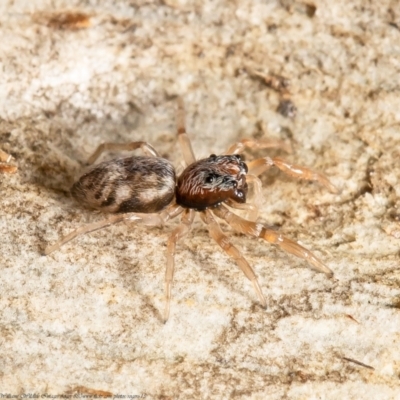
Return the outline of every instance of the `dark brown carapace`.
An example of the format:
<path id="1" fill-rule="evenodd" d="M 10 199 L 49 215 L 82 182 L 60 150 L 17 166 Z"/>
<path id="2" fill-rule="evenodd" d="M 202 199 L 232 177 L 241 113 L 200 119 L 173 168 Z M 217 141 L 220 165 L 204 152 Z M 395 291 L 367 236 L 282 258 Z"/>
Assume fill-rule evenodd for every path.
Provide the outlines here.
<path id="1" fill-rule="evenodd" d="M 174 168 L 170 162 L 160 156 L 152 146 L 144 142 L 134 142 L 124 145 L 112 143 L 105 143 L 98 148 L 89 161 L 93 163 L 104 150 L 133 150 L 139 148 L 147 155 L 110 160 L 99 164 L 87 172 L 72 186 L 71 193 L 80 204 L 112 214 L 106 219 L 78 228 L 45 250 L 45 254 L 49 254 L 77 236 L 123 221 L 141 223 L 150 226 L 164 226 L 168 220 L 182 214 L 181 224 L 172 231 L 167 244 L 166 297 L 164 321 L 168 319 L 171 300 L 171 292 L 175 265 L 174 256 L 177 241 L 189 233 L 196 213 L 199 212 L 202 219 L 207 225 L 210 235 L 228 256 L 234 259 L 247 278 L 252 282 L 260 302 L 265 306 L 266 302 L 254 271 L 240 252 L 223 232 L 216 218 L 224 220 L 236 231 L 256 237 L 278 246 L 285 251 L 306 260 L 314 269 L 332 276 L 332 271 L 308 250 L 277 232 L 268 228 L 263 225 L 240 217 L 225 206 L 235 209 L 254 210 L 257 206 L 246 203 L 248 185 L 252 185 L 256 192 L 260 193 L 261 183 L 257 176 L 274 166 L 292 177 L 317 181 L 335 193 L 336 189 L 325 176 L 307 168 L 291 164 L 278 157 L 264 157 L 244 164 L 239 154 L 247 148 L 287 147 L 283 142 L 249 139 L 244 139 L 234 144 L 222 155 L 215 155 L 196 161 L 183 121 L 183 106 L 180 101 L 178 117 L 178 137 L 183 155 L 187 166 L 177 179 Z"/>
<path id="2" fill-rule="evenodd" d="M 202 211 L 210 207 L 216 206 L 229 199 L 241 203 L 245 203 L 247 191 L 246 174 L 248 171 L 248 167 L 241 159 L 240 155 L 229 155 L 217 156 L 213 154 L 209 157 L 195 162 L 188 166 L 178 178 L 176 190 L 176 202 L 183 207 L 190 208 L 200 211 Z"/>

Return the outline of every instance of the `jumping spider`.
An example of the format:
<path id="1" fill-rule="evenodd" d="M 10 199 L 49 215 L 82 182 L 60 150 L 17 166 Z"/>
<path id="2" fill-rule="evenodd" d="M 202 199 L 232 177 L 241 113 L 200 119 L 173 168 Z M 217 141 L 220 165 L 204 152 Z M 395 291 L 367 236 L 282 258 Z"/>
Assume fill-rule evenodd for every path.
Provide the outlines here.
<path id="1" fill-rule="evenodd" d="M 222 155 L 213 155 L 201 160 L 196 160 L 189 138 L 185 130 L 183 104 L 178 101 L 178 124 L 177 135 L 187 168 L 176 178 L 175 169 L 169 161 L 161 157 L 151 145 L 145 142 L 134 142 L 126 144 L 106 143 L 99 146 L 89 160 L 91 164 L 106 150 L 115 151 L 141 149 L 145 155 L 114 159 L 100 163 L 83 175 L 72 187 L 71 192 L 73 197 L 85 206 L 105 212 L 114 214 L 103 220 L 78 228 L 45 250 L 46 256 L 67 242 L 80 235 L 123 221 L 139 222 L 149 226 L 164 226 L 167 221 L 182 214 L 181 223 L 170 235 L 166 250 L 167 265 L 165 279 L 165 291 L 166 295 L 164 317 L 164 323 L 168 319 L 170 311 L 171 293 L 174 271 L 174 255 L 177 241 L 189 233 L 197 211 L 208 228 L 210 235 L 227 254 L 234 259 L 247 278 L 251 281 L 261 304 L 265 307 L 266 303 L 253 269 L 239 251 L 222 231 L 216 217 L 226 221 L 235 231 L 259 238 L 276 245 L 285 251 L 308 261 L 309 266 L 332 277 L 332 271 L 308 250 L 291 240 L 259 223 L 244 219 L 232 212 L 228 208 L 254 211 L 254 206 L 246 203 L 249 183 L 259 190 L 261 184 L 257 176 L 274 166 L 290 176 L 318 182 L 326 187 L 332 192 L 337 193 L 336 189 L 325 176 L 304 167 L 292 165 L 280 158 L 264 157 L 245 163 L 239 154 L 247 148 L 283 147 L 282 142 L 263 141 L 252 139 L 244 139 L 234 144 Z"/>

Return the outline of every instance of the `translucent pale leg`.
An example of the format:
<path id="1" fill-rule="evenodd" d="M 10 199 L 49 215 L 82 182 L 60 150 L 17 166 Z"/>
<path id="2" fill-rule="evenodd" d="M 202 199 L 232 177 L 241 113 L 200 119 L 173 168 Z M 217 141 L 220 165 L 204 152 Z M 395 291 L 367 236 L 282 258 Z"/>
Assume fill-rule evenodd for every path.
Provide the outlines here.
<path id="1" fill-rule="evenodd" d="M 233 200 L 229 199 L 223 203 L 234 209 L 241 211 L 243 211 L 244 212 L 240 214 L 246 219 L 248 219 L 254 221 L 257 219 L 258 212 L 258 208 L 253 204 L 249 203 L 238 203 Z"/>
<path id="2" fill-rule="evenodd" d="M 88 160 L 89 164 L 93 164 L 104 151 L 131 151 L 135 150 L 139 148 L 143 151 L 143 153 L 149 156 L 159 157 L 158 153 L 151 145 L 146 142 L 140 141 L 135 142 L 125 143 L 109 143 L 109 142 L 99 145 L 95 151 Z"/>
<path id="3" fill-rule="evenodd" d="M 246 148 L 257 149 L 279 148 L 291 154 L 292 150 L 291 145 L 283 141 L 277 140 L 272 140 L 260 139 L 260 140 L 249 138 L 245 138 L 235 143 L 231 146 L 228 149 L 224 154 L 239 154 L 243 152 Z"/>
<path id="4" fill-rule="evenodd" d="M 261 304 L 266 308 L 266 301 L 264 296 L 259 285 L 257 278 L 253 269 L 242 255 L 238 249 L 234 246 L 226 235 L 222 231 L 218 223 L 210 210 L 205 210 L 207 211 L 201 213 L 201 218 L 206 224 L 208 228 L 210 235 L 217 243 L 227 255 L 233 258 L 247 278 L 252 282 L 253 286 Z"/>
<path id="5" fill-rule="evenodd" d="M 250 188 L 250 192 L 249 201 L 257 207 L 257 212 L 254 216 L 254 219 L 250 218 L 252 220 L 253 220 L 257 219 L 258 215 L 258 208 L 261 206 L 262 202 L 262 184 L 260 179 L 256 176 L 252 174 L 247 174 L 246 179 L 247 182 Z"/>
<path id="6" fill-rule="evenodd" d="M 182 98 L 178 97 L 177 123 L 177 134 L 184 160 L 187 165 L 189 165 L 196 161 L 191 142 L 186 132 L 184 117 L 184 106 Z"/>
<path id="7" fill-rule="evenodd" d="M 166 222 L 183 212 L 183 208 L 177 205 L 172 205 L 160 213 L 156 214 L 148 213 L 150 214 L 138 213 L 130 213 L 113 215 L 103 220 L 92 223 L 78 228 L 67 235 L 54 244 L 46 247 L 44 254 L 47 255 L 60 248 L 60 247 L 78 236 L 95 231 L 108 226 L 114 224 L 124 221 L 128 222 L 132 221 L 143 224 L 147 226 L 164 226 Z"/>
<path id="8" fill-rule="evenodd" d="M 248 173 L 258 176 L 264 172 L 270 167 L 275 166 L 288 175 L 296 178 L 301 179 L 307 180 L 316 181 L 327 188 L 330 192 L 334 193 L 338 193 L 338 189 L 332 184 L 326 176 L 313 170 L 306 167 L 301 166 L 289 163 L 281 158 L 277 157 L 273 158 L 268 157 L 265 157 L 246 163 L 249 169 Z"/>
<path id="9" fill-rule="evenodd" d="M 167 265 L 165 279 L 165 298 L 164 323 L 166 323 L 169 317 L 170 312 L 171 294 L 172 284 L 174 275 L 175 259 L 175 254 L 176 244 L 178 240 L 189 233 L 191 228 L 192 223 L 195 215 L 195 211 L 191 209 L 186 209 L 182 217 L 181 223 L 171 234 L 168 241 L 167 246 L 166 256 L 167 260 Z"/>
<path id="10" fill-rule="evenodd" d="M 245 220 L 234 214 L 221 205 L 220 207 L 213 209 L 213 213 L 225 221 L 235 230 L 239 232 L 263 239 L 270 243 L 277 245 L 283 250 L 307 261 L 312 268 L 329 276 L 333 276 L 333 272 L 327 267 L 315 256 L 308 250 L 297 243 L 289 239 L 278 232 L 267 228 L 261 224 Z"/>

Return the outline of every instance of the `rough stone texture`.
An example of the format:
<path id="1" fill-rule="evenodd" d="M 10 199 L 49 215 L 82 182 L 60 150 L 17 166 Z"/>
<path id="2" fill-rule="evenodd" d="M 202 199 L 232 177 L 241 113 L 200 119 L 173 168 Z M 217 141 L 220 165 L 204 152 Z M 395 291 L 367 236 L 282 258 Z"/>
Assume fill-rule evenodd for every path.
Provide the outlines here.
<path id="1" fill-rule="evenodd" d="M 151 398 L 336 399 L 400 399 L 400 274 L 399 270 L 400 120 L 400 3 L 393 1 L 336 0 L 305 3 L 290 1 L 178 1 L 3 0 L 0 5 L 0 149 L 12 154 L 19 168 L 17 174 L 0 174 L 1 279 L 0 314 L 0 387 L 2 393 L 71 394 L 146 395 Z M 293 180 L 274 170 L 262 176 L 264 200 L 259 219 L 313 250 L 336 274 L 332 280 L 309 269 L 306 263 L 267 244 L 229 231 L 233 241 L 254 267 L 269 303 L 266 311 L 259 306 L 251 285 L 233 262 L 221 253 L 200 221 L 196 222 L 192 233 L 178 245 L 171 317 L 165 326 L 161 321 L 166 239 L 175 221 L 162 230 L 120 224 L 76 239 L 48 257 L 41 255 L 45 246 L 83 224 L 102 217 L 77 207 L 67 191 L 92 151 L 101 142 L 149 141 L 179 169 L 182 159 L 175 135 L 175 96 L 180 95 L 185 100 L 188 131 L 198 157 L 221 152 L 238 139 L 248 137 L 290 140 L 295 151 L 288 155 L 280 151 L 267 152 L 325 172 L 342 191 L 338 196 L 315 184 Z M 261 76 L 276 73 L 291 80 L 289 90 L 278 93 Z M 298 111 L 294 119 L 277 113 L 280 102 L 290 99 Z M 247 152 L 248 159 L 260 157 L 265 151 Z"/>

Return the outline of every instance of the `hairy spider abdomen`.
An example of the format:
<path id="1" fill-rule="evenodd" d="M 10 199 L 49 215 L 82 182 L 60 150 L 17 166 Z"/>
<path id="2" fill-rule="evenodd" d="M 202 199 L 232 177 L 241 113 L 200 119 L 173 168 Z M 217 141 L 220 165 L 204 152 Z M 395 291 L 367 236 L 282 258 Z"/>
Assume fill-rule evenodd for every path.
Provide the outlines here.
<path id="1" fill-rule="evenodd" d="M 229 199 L 233 200 L 240 203 L 245 203 L 247 191 L 246 175 L 248 168 L 239 155 L 225 155 L 221 156 L 211 155 L 210 157 L 195 162 L 188 166 L 181 174 L 178 179 L 176 191 L 176 200 L 177 204 L 187 208 L 202 210 L 215 206 Z"/>
<path id="2" fill-rule="evenodd" d="M 174 196 L 176 180 L 174 168 L 170 162 L 162 158 L 155 157 L 133 156 L 104 162 L 97 165 L 82 176 L 71 188 L 71 195 L 84 206 L 110 213 L 126 213 L 130 212 L 145 213 L 153 213 L 158 212 L 172 202 Z"/>

